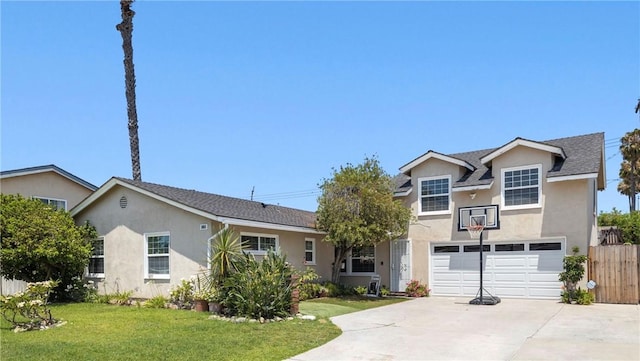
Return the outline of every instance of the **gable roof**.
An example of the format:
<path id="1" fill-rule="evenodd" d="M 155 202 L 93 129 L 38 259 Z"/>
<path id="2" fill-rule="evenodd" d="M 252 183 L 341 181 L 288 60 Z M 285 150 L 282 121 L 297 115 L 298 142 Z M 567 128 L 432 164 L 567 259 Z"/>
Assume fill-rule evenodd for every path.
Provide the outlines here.
<path id="1" fill-rule="evenodd" d="M 76 215 L 96 201 L 109 190 L 117 186 L 121 186 L 195 214 L 220 222 L 232 225 L 239 225 L 312 233 L 322 233 L 315 229 L 316 214 L 312 212 L 253 201 L 192 190 L 173 187 L 123 178 L 113 177 L 98 190 L 71 210 L 71 216 Z"/>
<path id="2" fill-rule="evenodd" d="M 401 172 L 406 174 L 410 173 L 411 169 L 427 160 L 432 158 L 455 164 L 459 166 L 464 167 L 471 171 L 475 171 L 476 167 L 464 160 L 456 157 L 444 155 L 444 154 L 429 150 L 428 152 L 408 163 L 400 168 Z"/>
<path id="3" fill-rule="evenodd" d="M 98 187 L 68 172 L 56 166 L 56 165 L 51 164 L 47 165 L 10 170 L 0 172 L 0 179 L 10 178 L 48 172 L 54 172 L 92 191 L 98 190 Z"/>
<path id="4" fill-rule="evenodd" d="M 464 161 L 476 168 L 473 172 L 469 170 L 459 179 L 452 184 L 452 191 L 464 191 L 490 188 L 493 183 L 493 177 L 491 169 L 491 160 L 509 150 L 521 145 L 550 152 L 556 156 L 553 168 L 547 172 L 546 178 L 549 182 L 575 179 L 596 178 L 598 182 L 598 189 L 602 191 L 606 187 L 604 148 L 604 132 L 556 139 L 539 142 L 524 139 L 519 137 L 501 147 L 447 155 L 452 158 Z M 396 187 L 396 196 L 408 195 L 406 189 L 411 187 L 410 180 L 410 169 L 406 172 L 401 168 L 401 174 L 397 176 L 396 184 L 400 186 Z"/>

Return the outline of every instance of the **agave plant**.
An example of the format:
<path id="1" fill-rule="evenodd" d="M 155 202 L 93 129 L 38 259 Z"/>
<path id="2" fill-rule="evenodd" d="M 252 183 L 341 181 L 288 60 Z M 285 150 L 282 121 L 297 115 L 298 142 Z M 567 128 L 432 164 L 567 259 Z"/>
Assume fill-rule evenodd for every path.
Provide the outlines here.
<path id="1" fill-rule="evenodd" d="M 235 231 L 228 227 L 225 227 L 220 229 L 212 241 L 211 246 L 210 262 L 211 268 L 211 279 L 216 285 L 220 285 L 230 274 L 236 270 L 238 261 L 243 255 L 243 247 L 239 237 Z"/>

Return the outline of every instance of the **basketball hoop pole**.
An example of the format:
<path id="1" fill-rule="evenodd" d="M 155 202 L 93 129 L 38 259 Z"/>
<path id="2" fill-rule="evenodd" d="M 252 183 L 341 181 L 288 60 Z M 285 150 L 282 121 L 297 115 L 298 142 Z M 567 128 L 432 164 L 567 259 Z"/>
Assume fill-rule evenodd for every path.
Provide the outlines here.
<path id="1" fill-rule="evenodd" d="M 483 284 L 483 230 L 481 230 L 479 236 L 479 252 L 480 258 L 479 262 L 480 266 L 479 273 L 479 289 L 478 293 L 475 298 L 470 301 L 469 300 L 469 304 L 484 305 L 494 305 L 501 302 L 500 298 L 494 296 L 487 292 L 488 296 L 484 297 L 483 293 L 484 289 Z"/>

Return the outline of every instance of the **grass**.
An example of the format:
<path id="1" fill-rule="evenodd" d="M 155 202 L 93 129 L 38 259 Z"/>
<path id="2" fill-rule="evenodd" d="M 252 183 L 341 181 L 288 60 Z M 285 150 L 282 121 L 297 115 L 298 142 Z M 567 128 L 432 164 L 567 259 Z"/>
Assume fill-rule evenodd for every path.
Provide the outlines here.
<path id="1" fill-rule="evenodd" d="M 341 331 L 326 318 L 332 316 L 398 302 L 392 299 L 326 299 L 300 302 L 301 312 L 317 315 L 318 321 L 298 320 L 265 324 L 253 323 L 235 324 L 223 321 L 208 319 L 209 314 L 182 310 L 154 309 L 88 303 L 52 305 L 52 313 L 55 318 L 67 321 L 66 325 L 48 330 L 17 333 L 11 331 L 9 323 L 4 320 L 0 321 L 0 359 L 4 361 L 17 360 L 167 360 L 280 360 L 288 358 L 323 344 L 340 335 Z"/>
<path id="2" fill-rule="evenodd" d="M 321 298 L 300 302 L 300 312 L 304 314 L 309 314 L 314 315 L 319 318 L 326 318 L 363 310 L 392 304 L 404 301 L 407 299 L 399 298 L 381 298 L 359 297 L 344 297 L 340 298 Z"/>

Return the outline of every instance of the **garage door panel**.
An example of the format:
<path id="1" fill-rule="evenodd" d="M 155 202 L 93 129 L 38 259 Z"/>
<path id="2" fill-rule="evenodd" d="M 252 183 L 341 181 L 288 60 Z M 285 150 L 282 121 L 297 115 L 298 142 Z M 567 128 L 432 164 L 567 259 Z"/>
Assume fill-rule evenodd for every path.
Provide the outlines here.
<path id="1" fill-rule="evenodd" d="M 527 266 L 527 262 L 526 257 L 522 256 L 512 256 L 492 255 L 491 258 L 496 268 L 515 268 L 520 269 Z"/>
<path id="2" fill-rule="evenodd" d="M 538 240 L 534 241 L 521 241 L 525 246 L 525 251 L 505 251 L 506 247 L 496 253 L 495 246 L 491 244 L 491 251 L 483 253 L 483 264 L 484 268 L 483 283 L 485 290 L 496 296 L 519 298 L 559 298 L 561 282 L 558 281 L 558 273 L 562 272 L 562 261 L 564 257 L 564 249 L 529 250 L 529 244 L 549 242 Z M 433 254 L 431 260 L 432 280 L 431 288 L 434 295 L 454 295 L 475 296 L 479 288 L 479 252 L 462 252 L 464 243 L 451 242 L 446 245 L 461 245 L 459 253 Z"/>
<path id="3" fill-rule="evenodd" d="M 529 282 L 533 284 L 538 283 L 542 283 L 561 284 L 558 279 L 558 274 L 548 273 L 530 273 L 529 276 Z"/>
<path id="4" fill-rule="evenodd" d="M 510 272 L 508 273 L 496 273 L 495 272 L 494 277 L 496 284 L 503 283 L 514 283 L 512 282 L 524 283 L 527 281 L 527 277 L 526 273 L 521 272 L 515 273 L 517 272 Z"/>
<path id="5" fill-rule="evenodd" d="M 452 281 L 457 283 L 461 281 L 462 279 L 462 274 L 458 272 L 435 272 L 434 271 L 433 276 L 434 281 L 441 282 L 450 282 Z"/>
<path id="6" fill-rule="evenodd" d="M 527 295 L 527 288 L 523 287 L 494 287 L 493 290 L 492 294 L 507 297 L 526 297 Z"/>

